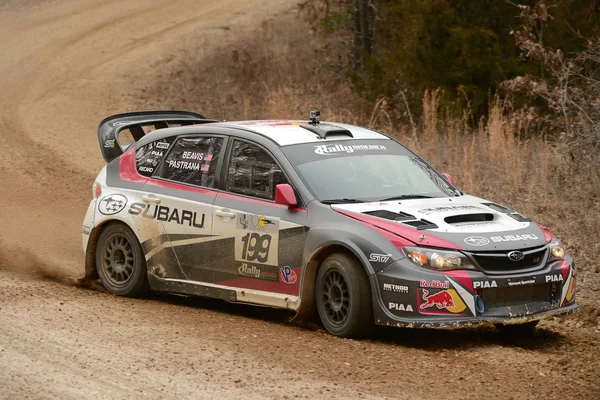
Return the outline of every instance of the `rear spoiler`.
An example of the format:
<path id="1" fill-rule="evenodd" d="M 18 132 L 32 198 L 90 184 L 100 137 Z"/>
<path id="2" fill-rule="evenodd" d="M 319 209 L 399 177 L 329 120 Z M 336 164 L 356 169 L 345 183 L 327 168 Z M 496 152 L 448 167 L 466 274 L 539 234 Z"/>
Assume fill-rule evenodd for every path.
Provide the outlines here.
<path id="1" fill-rule="evenodd" d="M 141 112 L 135 112 L 118 114 L 106 118 L 101 121 L 98 128 L 98 138 L 103 157 L 107 163 L 118 157 L 126 150 L 130 143 L 125 144 L 121 144 L 118 137 L 120 132 L 127 129 L 131 134 L 136 142 L 140 140 L 146 133 L 143 127 L 148 127 L 155 128 L 151 130 L 166 128 L 173 125 L 189 125 L 215 122 L 214 120 L 210 120 L 199 114 L 186 111 L 145 111 Z"/>

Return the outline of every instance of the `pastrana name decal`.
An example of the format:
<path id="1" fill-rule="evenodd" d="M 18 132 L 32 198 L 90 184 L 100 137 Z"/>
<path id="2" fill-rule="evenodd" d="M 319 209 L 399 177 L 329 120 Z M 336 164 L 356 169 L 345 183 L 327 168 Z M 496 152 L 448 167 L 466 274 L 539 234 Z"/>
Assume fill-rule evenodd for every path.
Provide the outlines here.
<path id="1" fill-rule="evenodd" d="M 173 168 L 189 170 L 194 170 L 199 171 L 201 167 L 200 163 L 191 162 L 185 161 L 175 161 L 169 160 L 168 163 L 169 168 Z"/>
<path id="2" fill-rule="evenodd" d="M 179 210 L 175 208 L 172 209 L 166 206 L 153 206 L 149 204 L 137 203 L 133 203 L 130 207 L 128 213 L 135 216 L 140 215 L 145 218 L 168 222 L 173 222 L 182 225 L 186 225 L 197 228 L 204 228 L 205 214 L 198 215 L 198 213 L 187 210 Z"/>

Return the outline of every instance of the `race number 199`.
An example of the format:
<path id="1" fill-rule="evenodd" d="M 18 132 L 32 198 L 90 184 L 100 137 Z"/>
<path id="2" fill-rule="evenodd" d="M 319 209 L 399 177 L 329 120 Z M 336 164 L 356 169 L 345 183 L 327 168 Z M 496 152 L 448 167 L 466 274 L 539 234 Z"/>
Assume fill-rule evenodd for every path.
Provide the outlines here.
<path id="1" fill-rule="evenodd" d="M 242 253 L 242 259 L 252 262 L 255 261 L 260 263 L 264 263 L 268 260 L 268 256 L 272 238 L 270 234 L 262 234 L 254 232 L 250 232 L 240 238 L 243 244 Z"/>

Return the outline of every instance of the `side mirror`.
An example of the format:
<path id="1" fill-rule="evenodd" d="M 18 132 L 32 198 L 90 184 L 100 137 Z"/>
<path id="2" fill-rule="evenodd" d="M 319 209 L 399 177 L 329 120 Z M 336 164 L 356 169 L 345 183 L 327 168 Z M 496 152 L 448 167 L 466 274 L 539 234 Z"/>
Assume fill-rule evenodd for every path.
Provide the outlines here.
<path id="1" fill-rule="evenodd" d="M 275 203 L 285 205 L 292 207 L 297 205 L 297 200 L 292 187 L 288 184 L 277 184 L 275 192 Z"/>
<path id="2" fill-rule="evenodd" d="M 445 172 L 441 174 L 444 175 L 448 182 L 453 186 L 455 186 L 455 183 L 453 178 L 449 173 Z"/>

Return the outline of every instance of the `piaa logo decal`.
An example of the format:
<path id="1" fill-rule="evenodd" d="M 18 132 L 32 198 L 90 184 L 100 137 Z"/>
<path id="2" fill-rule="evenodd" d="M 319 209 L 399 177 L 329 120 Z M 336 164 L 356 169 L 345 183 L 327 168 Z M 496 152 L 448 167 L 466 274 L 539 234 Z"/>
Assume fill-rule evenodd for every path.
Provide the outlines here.
<path id="1" fill-rule="evenodd" d="M 471 236 L 464 239 L 464 242 L 473 246 L 483 246 L 489 244 L 489 239 L 479 236 Z"/>
<path id="2" fill-rule="evenodd" d="M 285 266 L 280 268 L 279 274 L 280 280 L 281 281 L 287 284 L 294 284 L 297 280 L 297 275 L 295 271 L 290 267 L 289 266 Z"/>
<path id="3" fill-rule="evenodd" d="M 118 213 L 124 209 L 127 203 L 127 199 L 125 196 L 118 194 L 111 194 L 103 197 L 99 202 L 98 209 L 101 214 L 108 215 L 113 215 Z"/>

